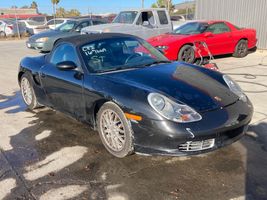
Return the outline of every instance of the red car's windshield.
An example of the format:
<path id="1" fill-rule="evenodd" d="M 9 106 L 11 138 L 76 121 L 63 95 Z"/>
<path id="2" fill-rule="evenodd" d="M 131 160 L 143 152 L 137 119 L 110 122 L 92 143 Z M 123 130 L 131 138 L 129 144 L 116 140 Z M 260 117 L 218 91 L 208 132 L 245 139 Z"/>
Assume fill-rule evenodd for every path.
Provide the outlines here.
<path id="1" fill-rule="evenodd" d="M 191 22 L 187 23 L 183 25 L 182 25 L 173 31 L 174 34 L 179 34 L 183 35 L 196 34 L 202 33 L 207 29 L 208 25 L 207 23 L 199 22 Z"/>

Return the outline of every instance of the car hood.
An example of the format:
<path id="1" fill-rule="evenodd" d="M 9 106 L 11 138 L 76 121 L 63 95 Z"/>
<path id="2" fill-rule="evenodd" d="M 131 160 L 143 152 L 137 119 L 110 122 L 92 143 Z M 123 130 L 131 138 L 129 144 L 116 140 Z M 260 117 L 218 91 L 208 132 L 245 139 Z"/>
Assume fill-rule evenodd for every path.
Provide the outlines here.
<path id="1" fill-rule="evenodd" d="M 216 80 L 203 71 L 201 67 L 184 64 L 184 63 L 175 62 L 170 64 L 161 64 L 157 66 L 153 66 L 139 69 L 119 72 L 104 74 L 109 79 L 117 81 L 121 84 L 126 84 L 151 92 L 157 92 L 167 96 L 175 101 L 183 103 L 195 109 L 196 111 L 201 112 L 218 109 L 236 102 L 238 99 L 237 95 L 230 91 L 227 86 Z M 219 73 L 217 72 L 209 72 L 212 73 Z"/>
<path id="2" fill-rule="evenodd" d="M 167 45 L 171 43 L 176 42 L 180 40 L 187 39 L 193 36 L 189 35 L 181 35 L 169 33 L 165 34 L 164 34 L 149 38 L 147 41 L 155 46 L 156 45 Z"/>
<path id="3" fill-rule="evenodd" d="M 81 33 L 96 32 L 115 32 L 126 33 L 130 33 L 130 30 L 134 30 L 136 26 L 137 25 L 129 24 L 115 23 L 111 23 L 109 24 L 103 24 L 99 25 L 91 26 L 86 27 L 81 30 Z"/>

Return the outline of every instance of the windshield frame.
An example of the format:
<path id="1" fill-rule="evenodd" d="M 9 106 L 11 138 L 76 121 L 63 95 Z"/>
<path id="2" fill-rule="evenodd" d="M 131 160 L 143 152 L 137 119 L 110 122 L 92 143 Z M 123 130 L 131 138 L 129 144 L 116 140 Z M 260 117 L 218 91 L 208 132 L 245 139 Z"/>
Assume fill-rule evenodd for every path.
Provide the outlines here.
<path id="1" fill-rule="evenodd" d="M 173 29 L 172 34 L 179 35 L 192 35 L 201 34 L 205 32 L 209 25 L 207 22 L 202 22 L 194 21 L 192 22 L 187 22 L 183 24 L 174 30 Z M 200 26 L 206 27 L 202 30 L 199 30 L 200 31 L 198 32 L 193 32 L 189 33 L 191 32 L 185 33 L 177 33 L 176 31 L 180 29 L 187 27 L 185 26 L 193 25 L 191 24 L 196 24 L 200 25 L 198 26 L 198 30 L 200 28 Z"/>
<path id="2" fill-rule="evenodd" d="M 120 37 L 116 38 L 111 38 L 101 39 L 82 44 L 77 47 L 77 51 L 86 71 L 90 74 L 100 74 L 114 72 L 118 72 L 124 70 L 133 70 L 139 68 L 143 68 L 148 67 L 155 64 L 160 63 L 164 63 L 171 62 L 168 58 L 164 56 L 161 52 L 144 40 L 139 38 L 128 37 L 118 38 Z M 135 65 L 129 66 L 126 65 L 126 64 L 114 66 L 114 70 L 97 71 L 93 69 L 87 64 L 83 54 L 82 52 L 82 48 L 87 45 L 89 45 L 98 42 L 109 40 L 113 41 L 119 39 L 123 39 L 129 41 L 131 40 L 136 41 L 145 48 L 156 57 L 158 58 L 156 61 L 156 59 L 152 62 L 143 63 L 141 64 L 139 63 Z"/>

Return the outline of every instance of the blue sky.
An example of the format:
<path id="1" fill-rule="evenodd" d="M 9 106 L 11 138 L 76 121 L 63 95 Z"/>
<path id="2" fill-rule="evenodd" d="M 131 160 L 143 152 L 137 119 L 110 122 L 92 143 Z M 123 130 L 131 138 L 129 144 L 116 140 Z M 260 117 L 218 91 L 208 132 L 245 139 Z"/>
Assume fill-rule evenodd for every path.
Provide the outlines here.
<path id="1" fill-rule="evenodd" d="M 117 12 L 124 9 L 133 8 L 137 8 L 141 6 L 141 0 L 60 0 L 59 7 L 63 7 L 66 9 L 70 9 L 74 8 L 79 10 L 84 14 L 88 13 L 89 12 L 98 13 L 113 12 Z M 0 7 L 3 8 L 10 7 L 13 5 L 15 5 L 19 7 L 26 5 L 30 5 L 32 1 L 33 0 L 0 0 Z M 52 13 L 52 7 L 51 0 L 35 0 L 37 3 L 39 7 L 40 12 L 47 13 Z M 145 4 L 145 7 L 150 7 L 152 3 L 153 3 L 157 0 L 144 0 Z M 186 0 L 173 0 L 173 3 L 178 3 L 183 2 Z"/>

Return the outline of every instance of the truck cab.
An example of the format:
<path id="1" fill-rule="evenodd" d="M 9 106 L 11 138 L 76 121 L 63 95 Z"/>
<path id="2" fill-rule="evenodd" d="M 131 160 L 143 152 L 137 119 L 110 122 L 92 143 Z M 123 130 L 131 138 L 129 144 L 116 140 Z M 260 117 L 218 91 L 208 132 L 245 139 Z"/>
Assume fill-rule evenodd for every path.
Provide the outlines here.
<path id="1" fill-rule="evenodd" d="M 125 33 L 135 35 L 144 39 L 172 31 L 172 25 L 169 14 L 166 9 L 162 8 L 151 8 L 147 9 L 133 10 L 122 11 L 116 16 L 112 23 L 108 24 L 92 26 L 93 27 L 86 27 L 81 30 L 81 33 L 84 34 L 95 33 L 108 32 Z"/>

